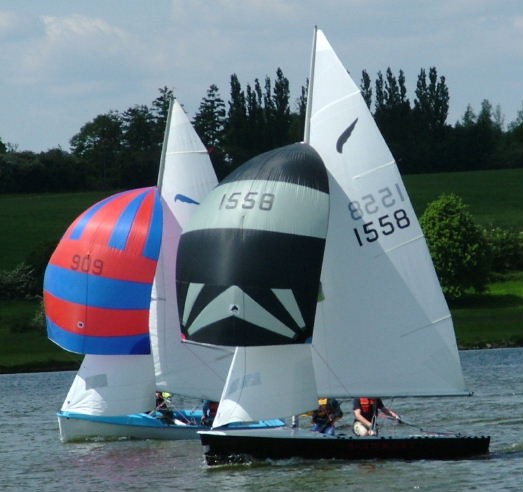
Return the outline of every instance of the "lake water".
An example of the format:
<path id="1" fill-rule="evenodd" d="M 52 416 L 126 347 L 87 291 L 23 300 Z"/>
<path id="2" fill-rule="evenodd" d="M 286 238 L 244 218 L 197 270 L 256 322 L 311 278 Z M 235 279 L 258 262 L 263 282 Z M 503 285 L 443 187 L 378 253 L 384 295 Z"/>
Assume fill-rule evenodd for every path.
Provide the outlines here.
<path id="1" fill-rule="evenodd" d="M 282 462 L 263 462 L 249 465 L 209 469 L 203 461 L 203 449 L 198 441 L 128 441 L 94 442 L 62 444 L 59 440 L 56 412 L 60 407 L 74 376 L 73 372 L 0 375 L 0 490 L 77 491 L 125 490 L 184 491 L 214 490 L 257 491 L 282 490 L 317 491 L 467 491 L 471 490 L 492 491 L 523 490 L 523 348 L 468 351 L 460 352 L 467 385 L 476 394 L 470 398 L 439 398 L 386 400 L 385 404 L 396 410 L 407 420 L 428 430 L 455 431 L 477 435 L 491 435 L 491 452 L 487 458 L 445 461 L 387 461 L 369 460 L 352 462 L 291 460 Z M 350 414 L 350 402 L 344 402 L 344 409 Z"/>

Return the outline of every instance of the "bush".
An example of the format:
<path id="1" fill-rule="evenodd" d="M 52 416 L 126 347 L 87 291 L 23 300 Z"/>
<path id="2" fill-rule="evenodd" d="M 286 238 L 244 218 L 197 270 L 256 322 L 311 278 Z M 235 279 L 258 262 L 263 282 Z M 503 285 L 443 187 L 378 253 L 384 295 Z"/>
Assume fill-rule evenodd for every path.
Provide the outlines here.
<path id="1" fill-rule="evenodd" d="M 472 289 L 479 293 L 484 292 L 489 278 L 491 252 L 481 229 L 476 225 L 461 198 L 453 194 L 443 194 L 436 200 L 430 203 L 420 219 L 420 224 L 424 232 L 432 258 L 444 292 L 451 300 L 461 297 L 467 289 Z"/>
<path id="2" fill-rule="evenodd" d="M 30 329 L 35 331 L 45 333 L 46 329 L 46 321 L 44 305 L 43 300 L 42 300 L 39 305 L 29 325 Z"/>
<path id="3" fill-rule="evenodd" d="M 32 285 L 34 289 L 26 294 L 33 296 L 42 295 L 45 271 L 48 264 L 49 260 L 55 249 L 58 241 L 52 240 L 38 243 L 27 256 L 24 262 L 32 271 L 34 281 Z"/>
<path id="4" fill-rule="evenodd" d="M 498 227 L 492 227 L 483 231 L 485 237 L 491 252 L 491 262 L 492 270 L 497 273 L 505 273 L 510 271 L 523 270 L 523 233 L 518 233 L 513 231 L 509 231 Z"/>
<path id="5" fill-rule="evenodd" d="M 0 271 L 0 299 L 24 299 L 34 297 L 34 294 L 37 288 L 33 269 L 25 263 L 21 263 L 11 271 Z"/>

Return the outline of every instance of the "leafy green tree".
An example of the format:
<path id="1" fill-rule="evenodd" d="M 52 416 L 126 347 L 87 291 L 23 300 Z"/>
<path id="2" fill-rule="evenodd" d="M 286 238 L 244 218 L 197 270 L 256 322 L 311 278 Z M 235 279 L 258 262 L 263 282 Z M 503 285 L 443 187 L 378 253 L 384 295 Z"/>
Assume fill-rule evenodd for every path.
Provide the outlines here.
<path id="1" fill-rule="evenodd" d="M 446 124 L 449 106 L 449 93 L 444 76 L 438 77 L 436 67 L 430 67 L 428 73 L 422 68 L 419 73 L 416 86 L 411 128 L 415 148 L 412 160 L 415 164 L 417 171 L 430 172 L 452 170 L 449 158 L 449 128 Z"/>
<path id="2" fill-rule="evenodd" d="M 474 112 L 472 107 L 469 103 L 462 118 L 461 122 L 457 123 L 461 126 L 465 128 L 470 128 L 474 126 L 476 124 L 477 120 L 477 116 Z"/>
<path id="3" fill-rule="evenodd" d="M 225 149 L 232 169 L 240 165 L 248 158 L 249 154 L 245 147 L 245 143 L 247 139 L 248 127 L 247 113 L 245 92 L 243 90 L 236 74 L 232 74 L 230 81 L 230 96 L 229 105 L 225 127 Z"/>
<path id="4" fill-rule="evenodd" d="M 489 248 L 481 229 L 476 225 L 461 198 L 453 194 L 443 194 L 436 200 L 430 203 L 420 219 L 420 223 L 425 235 L 433 261 L 445 294 L 452 299 L 462 297 L 468 288 L 480 293 L 485 290 L 490 270 L 490 255 Z"/>
<path id="5" fill-rule="evenodd" d="M 282 70 L 279 67 L 276 72 L 276 77 L 270 105 L 266 104 L 266 109 L 267 119 L 271 136 L 270 147 L 262 150 L 269 150 L 270 148 L 282 146 L 290 143 L 289 139 L 290 123 L 291 123 L 289 102 L 290 96 L 289 81 L 283 74 Z"/>
<path id="6" fill-rule="evenodd" d="M 112 110 L 111 112 L 97 116 L 92 121 L 87 123 L 81 128 L 79 133 L 73 136 L 70 142 L 73 154 L 92 166 L 98 180 L 103 188 L 114 187 L 118 183 L 110 182 L 109 176 L 117 160 L 118 155 L 122 149 L 123 133 L 123 122 L 119 113 Z"/>
<path id="7" fill-rule="evenodd" d="M 275 83 L 273 88 L 269 77 L 265 78 L 264 91 L 258 79 L 255 80 L 254 87 L 249 84 L 244 92 L 236 75 L 231 76 L 231 95 L 225 130 L 225 143 L 227 154 L 233 169 L 255 155 L 275 147 L 284 145 L 290 142 L 291 135 L 290 131 L 292 122 L 289 105 L 289 82 L 284 76 L 282 71 L 278 68 Z"/>
<path id="8" fill-rule="evenodd" d="M 384 83 L 382 71 L 378 71 L 377 77 L 375 83 L 375 108 L 374 115 L 375 117 L 380 114 L 380 112 L 384 110 L 385 106 L 385 98 Z"/>
<path id="9" fill-rule="evenodd" d="M 306 114 L 307 103 L 308 83 L 308 79 L 306 85 L 301 87 L 300 94 L 299 98 L 296 101 L 296 112 L 291 112 L 290 117 L 290 121 L 289 138 L 290 142 L 298 142 L 303 140 L 304 136 L 304 130 Z"/>
<path id="10" fill-rule="evenodd" d="M 386 72 L 386 78 L 379 71 L 376 83 L 376 110 L 374 115 L 376 122 L 389 146 L 402 172 L 408 172 L 412 171 L 413 165 L 413 161 L 411 157 L 413 144 L 410 126 L 411 116 L 411 110 L 409 101 L 406 95 L 407 91 L 405 84 L 405 76 L 401 69 L 397 78 L 389 67 Z"/>
<path id="11" fill-rule="evenodd" d="M 448 116 L 449 104 L 449 93 L 444 75 L 438 78 L 436 67 L 429 67 L 428 82 L 425 69 L 421 69 L 418 78 L 416 92 L 415 90 L 416 97 L 414 101 L 414 112 L 418 119 L 418 124 L 422 124 L 427 128 L 431 130 L 444 128 Z"/>
<path id="12" fill-rule="evenodd" d="M 521 108 L 518 112 L 516 120 L 510 123 L 507 131 L 503 136 L 503 145 L 499 147 L 500 158 L 507 168 L 523 167 L 523 102 Z"/>
<path id="13" fill-rule="evenodd" d="M 224 135 L 226 111 L 224 102 L 220 96 L 218 87 L 213 83 L 209 88 L 206 96 L 201 102 L 199 108 L 194 117 L 192 122 L 195 129 L 209 153 L 214 169 L 220 181 L 227 173 L 224 145 Z"/>
<path id="14" fill-rule="evenodd" d="M 364 99 L 369 109 L 371 108 L 372 100 L 372 93 L 371 80 L 366 70 L 362 70 L 362 77 L 360 85 L 361 87 L 361 92 Z"/>
<path id="15" fill-rule="evenodd" d="M 153 138 L 155 142 L 163 143 L 165 132 L 170 102 L 173 96 L 173 91 L 165 86 L 159 89 L 160 95 L 152 103 L 151 113 L 152 113 L 154 125 L 153 134 Z"/>
<path id="16" fill-rule="evenodd" d="M 491 103 L 483 99 L 480 112 L 477 116 L 469 105 L 461 121 L 457 123 L 449 139 L 451 147 L 449 152 L 453 170 L 467 170 L 490 169 L 504 167 L 510 167 L 507 163 L 511 150 L 508 145 L 509 141 L 508 135 L 504 136 L 499 121 L 496 121 Z"/>

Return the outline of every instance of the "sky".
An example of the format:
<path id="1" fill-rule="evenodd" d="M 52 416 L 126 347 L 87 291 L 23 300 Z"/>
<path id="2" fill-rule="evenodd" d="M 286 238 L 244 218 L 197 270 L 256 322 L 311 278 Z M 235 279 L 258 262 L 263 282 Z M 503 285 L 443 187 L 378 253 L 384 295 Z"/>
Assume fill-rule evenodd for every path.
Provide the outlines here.
<path id="1" fill-rule="evenodd" d="M 218 85 L 222 99 L 229 101 L 231 75 L 236 74 L 244 88 L 258 79 L 263 82 L 268 75 L 274 81 L 279 67 L 290 82 L 292 110 L 308 75 L 314 25 L 322 29 L 345 66 L 359 85 L 362 71 L 366 70 L 374 83 L 379 70 L 384 74 L 389 66 L 397 77 L 400 69 L 404 71 L 411 105 L 420 68 L 436 67 L 439 76 L 445 76 L 450 96 L 449 125 L 461 119 L 469 103 L 477 115 L 483 99 L 500 108 L 506 125 L 514 120 L 523 108 L 523 0 L 39 0 L 1 0 L 0 5 L 0 139 L 14 149 L 38 152 L 58 147 L 70 151 L 69 140 L 98 115 L 114 110 L 122 112 L 136 105 L 150 105 L 164 85 L 171 88 L 192 119 L 211 84 Z"/>

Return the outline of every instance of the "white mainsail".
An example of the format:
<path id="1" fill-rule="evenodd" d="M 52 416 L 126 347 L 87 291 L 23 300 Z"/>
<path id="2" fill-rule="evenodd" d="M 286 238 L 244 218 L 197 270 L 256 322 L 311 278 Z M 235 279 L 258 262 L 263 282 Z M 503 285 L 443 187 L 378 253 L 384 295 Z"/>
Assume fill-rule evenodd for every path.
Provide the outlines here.
<path id="1" fill-rule="evenodd" d="M 409 396 L 466 394 L 451 317 L 440 287 L 422 232 L 393 157 L 378 129 L 358 88 L 336 55 L 322 32 L 315 33 L 311 73 L 305 140 L 320 154 L 328 170 L 330 204 L 328 230 L 321 277 L 321 288 L 311 346 L 250 347 L 238 349 L 225 386 L 215 427 L 232 421 L 288 416 L 313 408 L 317 396 Z M 297 367 L 306 368 L 309 348 L 312 353 L 316 386 L 302 381 L 310 377 L 310 370 L 303 371 L 301 384 L 292 369 L 295 357 Z"/>
<path id="2" fill-rule="evenodd" d="M 174 100 L 168 120 L 158 184 L 162 199 L 164 223 L 161 250 L 153 288 L 149 322 L 150 327 L 151 349 L 153 353 L 157 388 L 186 396 L 218 400 L 222 390 L 233 353 L 233 348 L 213 347 L 181 343 L 178 313 L 176 286 L 176 256 L 181 232 L 201 201 L 217 184 L 217 179 L 207 152 L 179 102 Z"/>
<path id="3" fill-rule="evenodd" d="M 322 31 L 318 30 L 315 47 L 312 90 L 309 96 L 310 112 L 310 143 L 321 156 L 329 172 L 330 212 L 329 225 L 321 279 L 323 298 L 318 304 L 313 340 L 313 353 L 319 394 L 334 396 L 359 395 L 375 396 L 444 395 L 466 394 L 451 317 L 437 278 L 424 237 L 393 157 L 377 127 L 360 91 L 336 55 Z"/>

